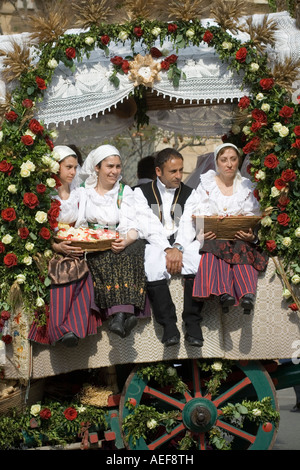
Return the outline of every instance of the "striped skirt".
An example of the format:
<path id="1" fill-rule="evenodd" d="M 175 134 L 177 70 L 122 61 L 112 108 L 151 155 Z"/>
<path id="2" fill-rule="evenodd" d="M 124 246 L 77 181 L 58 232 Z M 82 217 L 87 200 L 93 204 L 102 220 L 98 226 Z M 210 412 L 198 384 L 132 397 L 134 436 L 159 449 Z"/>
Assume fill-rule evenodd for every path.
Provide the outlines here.
<path id="1" fill-rule="evenodd" d="M 193 297 L 203 299 L 208 298 L 212 295 L 219 296 L 226 293 L 232 296 L 236 299 L 235 305 L 238 305 L 240 299 L 246 294 L 255 294 L 256 292 L 258 277 L 258 271 L 251 265 L 241 264 L 230 264 L 211 253 L 203 253 L 200 262 L 198 270 L 195 278 L 193 292 Z"/>
<path id="2" fill-rule="evenodd" d="M 60 340 L 65 333 L 72 332 L 81 339 L 89 335 L 97 334 L 97 329 L 102 323 L 99 310 L 94 301 L 94 288 L 92 278 L 89 272 L 85 277 L 78 281 L 62 285 L 52 285 L 50 289 L 50 303 L 49 316 L 46 328 L 39 328 L 35 322 L 31 326 L 28 339 L 37 342 L 45 344 L 52 344 Z"/>

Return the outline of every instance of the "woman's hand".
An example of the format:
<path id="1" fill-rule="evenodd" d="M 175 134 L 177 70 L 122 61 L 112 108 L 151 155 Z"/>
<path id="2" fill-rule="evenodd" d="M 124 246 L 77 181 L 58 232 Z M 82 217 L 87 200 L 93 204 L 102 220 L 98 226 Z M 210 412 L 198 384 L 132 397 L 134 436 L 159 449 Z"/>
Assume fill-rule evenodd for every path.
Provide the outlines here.
<path id="1" fill-rule="evenodd" d="M 112 242 L 111 249 L 116 254 L 121 252 L 128 246 L 133 243 L 137 239 L 138 235 L 137 231 L 133 229 L 129 230 L 125 237 L 121 236 Z"/>
<path id="2" fill-rule="evenodd" d="M 64 255 L 64 256 L 77 257 L 81 256 L 85 253 L 84 252 L 80 247 L 76 247 L 71 245 L 71 241 L 68 240 L 57 243 L 53 243 L 52 247 L 54 251 L 55 251 Z"/>
<path id="3" fill-rule="evenodd" d="M 204 235 L 204 240 L 207 240 L 216 239 L 216 237 L 215 233 L 210 231 L 211 232 L 205 232 Z"/>
<path id="4" fill-rule="evenodd" d="M 250 230 L 247 232 L 242 231 L 238 231 L 235 235 L 235 238 L 243 241 L 250 242 L 254 242 L 256 238 L 254 234 L 253 233 L 252 229 L 248 229 Z"/>

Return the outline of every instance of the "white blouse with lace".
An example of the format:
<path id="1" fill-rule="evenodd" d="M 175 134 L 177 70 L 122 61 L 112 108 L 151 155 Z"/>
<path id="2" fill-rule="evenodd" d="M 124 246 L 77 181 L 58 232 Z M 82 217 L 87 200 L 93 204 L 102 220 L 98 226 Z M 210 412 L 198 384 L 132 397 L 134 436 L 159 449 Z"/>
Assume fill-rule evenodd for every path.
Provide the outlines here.
<path id="1" fill-rule="evenodd" d="M 68 199 L 62 199 L 57 195 L 52 197 L 60 202 L 60 212 L 58 218 L 58 222 L 69 224 L 75 224 L 75 226 L 80 226 L 80 218 L 83 219 L 80 215 L 84 209 L 85 203 L 85 192 L 84 188 L 79 187 L 72 190 Z"/>

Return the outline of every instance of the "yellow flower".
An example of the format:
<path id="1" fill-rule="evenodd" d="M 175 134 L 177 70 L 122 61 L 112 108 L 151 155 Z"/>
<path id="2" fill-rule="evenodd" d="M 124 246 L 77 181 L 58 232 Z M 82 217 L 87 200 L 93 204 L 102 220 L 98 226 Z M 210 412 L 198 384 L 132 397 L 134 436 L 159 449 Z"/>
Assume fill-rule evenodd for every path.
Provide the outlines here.
<path id="1" fill-rule="evenodd" d="M 110 290 L 112 288 L 110 287 L 112 286 L 108 285 L 106 286 L 107 290 Z"/>

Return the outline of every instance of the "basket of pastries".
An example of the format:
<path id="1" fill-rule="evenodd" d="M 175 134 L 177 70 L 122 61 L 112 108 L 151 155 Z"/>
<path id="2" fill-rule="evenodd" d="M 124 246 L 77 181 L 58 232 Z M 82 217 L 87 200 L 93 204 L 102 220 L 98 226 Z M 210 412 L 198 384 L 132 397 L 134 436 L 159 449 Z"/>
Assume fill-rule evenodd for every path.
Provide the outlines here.
<path id="1" fill-rule="evenodd" d="M 196 219 L 196 226 L 199 228 L 203 228 L 204 233 L 209 232 L 215 233 L 217 239 L 234 239 L 235 235 L 238 231 L 242 231 L 247 232 L 251 229 L 253 230 L 257 226 L 261 219 L 261 217 L 257 216 L 193 216 L 194 219 Z"/>
<path id="2" fill-rule="evenodd" d="M 99 228 L 95 229 L 87 227 L 81 227 L 75 228 L 66 224 L 59 224 L 58 231 L 55 235 L 54 239 L 57 243 L 66 240 L 71 241 L 71 245 L 74 246 L 79 247 L 88 252 L 103 251 L 111 249 L 112 242 L 118 238 L 118 232 L 111 230 L 103 228 Z"/>

